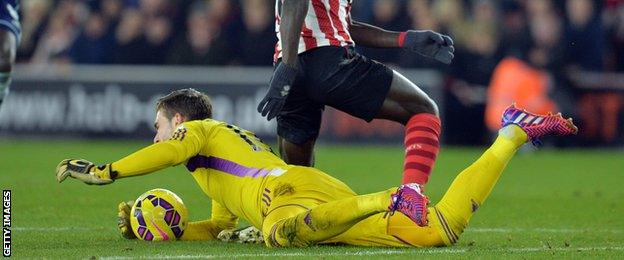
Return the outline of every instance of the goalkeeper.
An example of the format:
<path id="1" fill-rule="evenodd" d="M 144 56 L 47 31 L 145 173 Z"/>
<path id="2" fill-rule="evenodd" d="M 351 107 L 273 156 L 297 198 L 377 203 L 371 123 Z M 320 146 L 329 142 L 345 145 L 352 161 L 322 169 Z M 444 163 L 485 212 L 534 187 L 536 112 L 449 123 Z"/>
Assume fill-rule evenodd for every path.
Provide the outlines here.
<path id="1" fill-rule="evenodd" d="M 159 100 L 157 106 L 155 143 L 113 163 L 97 166 L 85 160 L 68 159 L 61 162 L 57 168 L 56 176 L 59 183 L 69 176 L 89 184 L 109 184 L 119 179 L 151 173 L 167 167 L 184 164 L 205 194 L 212 199 L 212 215 L 210 220 L 190 222 L 181 240 L 214 240 L 221 230 L 235 228 L 240 217 L 262 231 L 266 246 L 272 247 L 307 246 L 320 243 L 338 243 L 369 246 L 409 246 L 424 247 L 450 245 L 456 242 L 474 213 L 484 202 L 508 162 L 522 144 L 546 135 L 566 135 L 576 133 L 577 129 L 570 119 L 566 120 L 559 115 L 536 115 L 511 107 L 506 110 L 502 118 L 503 125 L 494 144 L 475 162 L 458 175 L 440 202 L 429 208 L 413 200 L 421 195 L 418 186 L 406 185 L 370 194 L 358 195 L 342 182 L 316 169 L 286 164 L 252 133 L 229 124 L 211 119 L 212 109 L 209 97 L 192 89 L 176 90 Z M 422 228 L 413 221 L 429 211 L 428 224 Z M 121 223 L 122 232 L 131 232 L 127 224 Z"/>

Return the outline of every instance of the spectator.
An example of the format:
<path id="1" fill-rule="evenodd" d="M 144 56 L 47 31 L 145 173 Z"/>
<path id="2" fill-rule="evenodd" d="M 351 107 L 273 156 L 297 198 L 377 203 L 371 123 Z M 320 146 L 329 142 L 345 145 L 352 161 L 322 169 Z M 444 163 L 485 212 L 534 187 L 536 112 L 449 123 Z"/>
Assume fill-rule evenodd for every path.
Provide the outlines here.
<path id="1" fill-rule="evenodd" d="M 75 29 L 65 15 L 61 12 L 58 11 L 51 15 L 47 28 L 35 50 L 32 59 L 34 64 L 47 64 L 59 62 L 65 63 L 69 61 L 69 50 L 76 34 Z"/>
<path id="2" fill-rule="evenodd" d="M 70 51 L 70 56 L 73 62 L 77 63 L 100 64 L 111 63 L 113 60 L 113 52 L 111 47 L 114 43 L 112 35 L 107 34 L 108 28 L 108 24 L 100 14 L 92 14 L 88 19 L 83 30 L 76 39 L 72 45 Z"/>
<path id="3" fill-rule="evenodd" d="M 520 107 L 532 111 L 536 113 L 545 114 L 552 111 L 556 111 L 556 106 L 553 100 L 548 97 L 549 82 L 547 73 L 534 67 L 529 63 L 513 57 L 507 57 L 496 67 L 487 93 L 486 122 L 489 129 L 493 132 L 500 128 L 500 116 L 506 107 L 515 102 Z"/>
<path id="4" fill-rule="evenodd" d="M 276 35 L 273 26 L 273 20 L 268 7 L 269 3 L 265 0 L 245 0 L 243 7 L 243 19 L 245 26 L 245 31 L 241 38 L 240 58 L 243 65 L 261 66 L 259 65 L 271 66 L 273 61 L 274 47 L 276 43 Z"/>
<path id="5" fill-rule="evenodd" d="M 603 69 L 603 62 L 605 42 L 601 20 L 595 9 L 594 3 L 589 0 L 568 0 L 566 4 L 568 19 L 568 25 L 566 31 L 567 51 L 566 56 L 570 73 L 581 73 L 581 71 L 598 71 Z M 613 142 L 617 136 L 618 120 L 618 113 L 622 105 L 622 98 L 618 93 L 607 91 L 597 91 L 581 90 L 583 86 L 573 83 L 577 88 L 577 92 L 580 96 L 578 106 L 583 130 L 580 134 L 586 142 L 606 144 Z"/>
<path id="6" fill-rule="evenodd" d="M 568 0 L 566 3 L 568 22 L 565 33 L 567 50 L 566 57 L 568 58 L 567 62 L 580 69 L 589 70 L 599 70 L 603 69 L 603 51 L 605 47 L 603 29 L 600 17 L 595 11 L 595 7 L 592 0 Z"/>
<path id="7" fill-rule="evenodd" d="M 458 46 L 455 59 L 452 65 L 452 73 L 454 80 L 450 81 L 445 101 L 448 109 L 446 115 L 447 135 L 450 142 L 462 144 L 479 144 L 487 140 L 488 135 L 484 123 L 486 89 L 493 72 L 502 56 L 499 47 L 499 28 L 495 26 L 497 15 L 493 1 L 477 1 L 473 7 L 473 18 L 466 22 L 471 25 L 466 26 L 465 44 Z"/>
<path id="8" fill-rule="evenodd" d="M 605 23 L 608 25 L 609 41 L 608 43 L 610 46 L 609 50 L 615 55 L 607 55 L 609 66 L 609 70 L 616 71 L 624 72 L 624 48 L 621 47 L 624 46 L 624 1 L 617 2 L 619 3 L 614 3 L 607 9 L 606 14 L 606 19 Z"/>
<path id="9" fill-rule="evenodd" d="M 157 17 L 153 17 L 148 19 L 145 24 L 145 34 L 146 44 L 145 48 L 146 56 L 145 63 L 150 64 L 165 64 L 172 47 L 172 25 L 170 20 L 164 16 L 159 16 Z"/>
<path id="10" fill-rule="evenodd" d="M 241 32 L 245 30 L 240 15 L 240 9 L 237 1 L 227 0 L 209 0 L 205 10 L 211 23 L 216 25 L 219 28 L 218 41 L 223 41 L 228 43 L 228 47 L 232 50 L 238 50 L 240 47 L 239 43 L 241 36 Z"/>
<path id="11" fill-rule="evenodd" d="M 432 6 L 432 10 L 433 16 L 438 20 L 440 31 L 444 33 L 450 34 L 454 39 L 455 45 L 459 45 L 463 44 L 465 38 L 464 30 L 465 14 L 464 10 L 465 10 L 462 0 L 439 0 L 437 1 L 433 1 Z"/>
<path id="12" fill-rule="evenodd" d="M 408 4 L 408 15 L 411 20 L 411 28 L 420 30 L 425 29 L 437 31 L 440 31 L 439 24 L 433 15 L 431 9 L 427 0 L 411 0 Z M 432 59 L 426 58 L 414 52 L 402 51 L 399 60 L 399 65 L 403 67 L 414 68 L 434 68 L 441 71 L 448 71 L 449 66 L 436 61 Z"/>
<path id="13" fill-rule="evenodd" d="M 616 53 L 615 58 L 616 56 L 616 64 L 615 69 L 621 72 L 624 72 L 624 48 L 621 47 L 624 46 L 624 4 L 621 4 L 618 9 L 616 23 L 613 32 L 613 43 L 614 49 Z"/>
<path id="14" fill-rule="evenodd" d="M 187 23 L 188 30 L 185 37 L 177 42 L 173 50 L 169 55 L 169 59 L 173 64 L 190 65 L 225 65 L 231 62 L 229 50 L 227 43 L 218 37 L 220 27 L 213 21 L 209 20 L 207 13 L 203 10 L 194 8 L 189 17 Z"/>
<path id="15" fill-rule="evenodd" d="M 100 6 L 101 13 L 105 20 L 110 24 L 111 24 L 111 28 L 116 28 L 117 25 L 121 17 L 120 17 L 123 12 L 123 5 L 122 0 L 102 0 Z"/>
<path id="16" fill-rule="evenodd" d="M 17 51 L 17 62 L 28 60 L 31 58 L 40 39 L 44 32 L 49 13 L 53 3 L 49 0 L 33 0 L 24 2 L 23 3 L 22 36 L 20 44 Z"/>
<path id="17" fill-rule="evenodd" d="M 402 11 L 401 4 L 399 1 L 389 0 L 375 0 L 373 8 L 373 19 L 372 24 L 388 30 L 399 31 L 404 31 L 409 29 L 409 21 L 406 16 Z M 368 57 L 377 60 L 387 63 L 392 63 L 397 64 L 399 61 L 399 56 L 402 50 L 393 49 L 363 48 L 363 54 Z"/>
<path id="18" fill-rule="evenodd" d="M 114 58 L 115 63 L 124 64 L 146 64 L 148 59 L 145 47 L 147 43 L 143 33 L 144 25 L 144 19 L 142 13 L 135 9 L 129 9 L 124 11 L 121 17 L 121 20 L 115 32 L 116 42 Z"/>
<path id="19" fill-rule="evenodd" d="M 140 0 L 139 2 L 139 6 L 142 13 L 148 18 L 155 17 L 167 14 L 167 10 L 169 6 L 167 2 L 167 0 Z"/>
<path id="20" fill-rule="evenodd" d="M 530 46 L 530 35 L 527 23 L 526 17 L 520 4 L 514 1 L 504 1 L 502 4 L 502 35 L 501 48 L 505 54 L 519 58 L 524 58 Z M 538 0 L 544 2 L 544 0 Z"/>

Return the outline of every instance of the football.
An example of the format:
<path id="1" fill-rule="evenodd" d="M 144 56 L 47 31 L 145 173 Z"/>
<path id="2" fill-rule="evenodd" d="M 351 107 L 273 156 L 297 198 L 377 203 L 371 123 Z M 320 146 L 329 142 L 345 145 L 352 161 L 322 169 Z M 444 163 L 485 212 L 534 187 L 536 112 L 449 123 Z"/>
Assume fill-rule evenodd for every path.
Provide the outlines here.
<path id="1" fill-rule="evenodd" d="M 140 240 L 151 241 L 166 241 L 179 239 L 182 235 L 188 223 L 188 211 L 182 200 L 174 193 L 165 189 L 152 189 L 139 196 L 132 207 L 131 212 L 131 225 L 134 233 Z"/>

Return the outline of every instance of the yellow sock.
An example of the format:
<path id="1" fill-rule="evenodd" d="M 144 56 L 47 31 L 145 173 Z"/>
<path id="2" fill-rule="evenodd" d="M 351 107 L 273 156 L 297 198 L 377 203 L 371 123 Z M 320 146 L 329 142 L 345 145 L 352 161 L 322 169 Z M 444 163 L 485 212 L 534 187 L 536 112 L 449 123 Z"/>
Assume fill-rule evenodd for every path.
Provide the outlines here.
<path id="1" fill-rule="evenodd" d="M 299 214 L 294 217 L 288 218 L 278 223 L 275 240 L 280 246 L 308 246 L 329 239 L 346 231 L 360 221 L 372 215 L 386 210 L 390 203 L 390 196 L 394 189 L 376 193 L 356 196 L 319 205 L 305 212 Z"/>
<path id="2" fill-rule="evenodd" d="M 444 231 L 443 238 L 448 245 L 456 242 L 459 236 L 463 231 L 474 212 L 481 206 L 490 193 L 507 164 L 521 145 L 527 141 L 527 135 L 521 128 L 515 125 L 509 125 L 500 130 L 497 138 L 492 146 L 474 163 L 459 174 L 455 179 L 439 203 L 430 209 L 429 218 L 431 224 L 441 227 Z"/>

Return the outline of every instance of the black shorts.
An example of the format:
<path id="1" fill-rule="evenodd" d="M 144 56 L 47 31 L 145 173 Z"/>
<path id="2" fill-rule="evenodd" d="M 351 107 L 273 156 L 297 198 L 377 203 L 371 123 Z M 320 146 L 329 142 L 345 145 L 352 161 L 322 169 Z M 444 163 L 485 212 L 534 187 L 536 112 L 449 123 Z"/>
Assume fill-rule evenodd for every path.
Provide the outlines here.
<path id="1" fill-rule="evenodd" d="M 314 49 L 298 55 L 300 71 L 296 78 L 290 93 L 282 110 L 277 117 L 278 127 L 278 135 L 290 142 L 297 144 L 302 144 L 317 137 L 319 133 L 324 106 L 327 105 L 369 122 L 377 115 L 388 93 L 393 77 L 393 71 L 381 63 L 367 58 L 359 54 L 351 47 L 326 46 Z"/>

